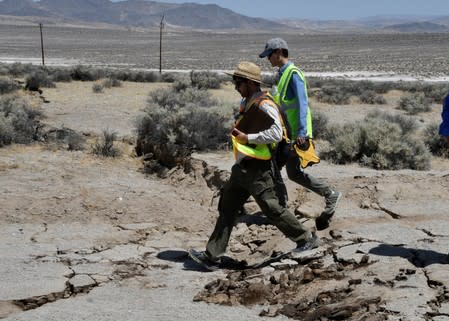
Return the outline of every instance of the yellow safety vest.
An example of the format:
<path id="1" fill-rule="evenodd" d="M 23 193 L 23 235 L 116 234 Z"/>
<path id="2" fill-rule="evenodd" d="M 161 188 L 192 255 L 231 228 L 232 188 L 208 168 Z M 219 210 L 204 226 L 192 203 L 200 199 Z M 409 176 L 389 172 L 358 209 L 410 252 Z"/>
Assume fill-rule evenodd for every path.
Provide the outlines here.
<path id="1" fill-rule="evenodd" d="M 233 135 L 232 138 L 234 156 L 237 160 L 237 153 L 239 152 L 249 157 L 262 160 L 270 160 L 272 156 L 271 153 L 270 146 L 266 144 L 249 144 L 245 145 L 238 142 Z M 245 105 L 251 106 L 256 105 L 257 109 L 263 101 L 270 101 L 275 107 L 279 109 L 275 102 L 273 97 L 268 93 L 264 92 L 260 95 L 255 97 Z M 283 136 L 286 133 L 285 126 L 281 116 L 280 116 L 283 129 Z M 236 128 L 239 122 L 243 119 L 244 115 L 242 115 L 236 122 Z"/>
<path id="2" fill-rule="evenodd" d="M 297 73 L 300 78 L 303 82 L 305 91 L 307 94 L 307 86 L 305 78 L 301 70 L 292 63 L 287 66 L 281 77 L 277 86 L 277 92 L 273 96 L 276 103 L 282 107 L 286 114 L 291 129 L 292 139 L 295 139 L 297 135 L 298 124 L 299 120 L 299 110 L 296 108 L 291 108 L 291 105 L 296 104 L 298 99 L 297 96 L 291 99 L 287 99 L 286 97 L 288 85 L 294 73 Z M 312 119 L 311 112 L 309 106 L 307 106 L 307 136 L 311 138 L 313 137 L 312 128 Z"/>

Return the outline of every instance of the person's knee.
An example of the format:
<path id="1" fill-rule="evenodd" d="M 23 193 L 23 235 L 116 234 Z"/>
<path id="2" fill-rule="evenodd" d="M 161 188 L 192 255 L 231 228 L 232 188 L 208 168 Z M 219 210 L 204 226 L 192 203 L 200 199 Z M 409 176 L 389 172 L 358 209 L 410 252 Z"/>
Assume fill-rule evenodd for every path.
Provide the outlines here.
<path id="1" fill-rule="evenodd" d="M 277 218 L 281 216 L 284 210 L 284 209 L 280 204 L 278 199 L 276 198 L 270 198 L 265 200 L 261 206 L 262 211 L 266 217 L 267 215 L 268 219 Z"/>

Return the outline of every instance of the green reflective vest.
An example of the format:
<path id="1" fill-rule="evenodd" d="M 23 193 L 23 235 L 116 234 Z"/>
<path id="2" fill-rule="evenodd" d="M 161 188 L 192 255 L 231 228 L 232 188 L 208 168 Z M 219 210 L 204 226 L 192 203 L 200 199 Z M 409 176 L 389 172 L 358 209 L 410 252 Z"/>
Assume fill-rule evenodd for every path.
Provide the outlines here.
<path id="1" fill-rule="evenodd" d="M 306 94 L 307 94 L 307 86 L 305 78 L 301 70 L 292 63 L 288 65 L 286 69 L 283 73 L 281 77 L 277 86 L 277 90 L 273 96 L 277 104 L 280 105 L 286 114 L 291 130 L 292 139 L 296 139 L 298 132 L 299 114 L 299 110 L 295 107 L 299 97 L 295 97 L 291 99 L 287 99 L 286 97 L 288 85 L 294 73 L 297 73 L 301 80 L 303 81 Z M 312 127 L 312 119 L 311 112 L 309 106 L 307 106 L 307 127 L 306 131 L 308 137 L 313 138 Z"/>

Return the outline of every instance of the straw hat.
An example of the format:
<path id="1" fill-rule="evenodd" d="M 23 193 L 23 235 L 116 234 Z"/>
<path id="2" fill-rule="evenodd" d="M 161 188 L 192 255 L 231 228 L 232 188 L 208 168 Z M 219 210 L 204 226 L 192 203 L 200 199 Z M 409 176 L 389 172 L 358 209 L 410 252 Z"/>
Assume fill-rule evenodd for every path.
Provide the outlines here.
<path id="1" fill-rule="evenodd" d="M 255 64 L 251 62 L 245 61 L 241 61 L 237 66 L 237 67 L 233 73 L 228 72 L 224 72 L 227 74 L 233 77 L 238 77 L 248 79 L 255 82 L 260 83 L 262 83 L 261 76 L 261 69 Z"/>

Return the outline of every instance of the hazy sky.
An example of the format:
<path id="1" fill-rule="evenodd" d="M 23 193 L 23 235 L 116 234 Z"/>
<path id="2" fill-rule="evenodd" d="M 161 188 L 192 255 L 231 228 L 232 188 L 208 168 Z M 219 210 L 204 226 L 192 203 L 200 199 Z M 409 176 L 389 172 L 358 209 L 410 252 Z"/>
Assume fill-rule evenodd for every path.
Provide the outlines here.
<path id="1" fill-rule="evenodd" d="M 222 7 L 230 9 L 238 13 L 253 17 L 276 18 L 287 18 L 324 19 L 347 19 L 380 15 L 449 15 L 449 0 L 214 0 L 194 0 L 188 1 L 184 0 L 156 0 L 159 2 L 180 3 L 191 2 L 205 4 L 216 4 Z M 114 1 L 122 1 L 120 0 L 111 0 Z"/>

